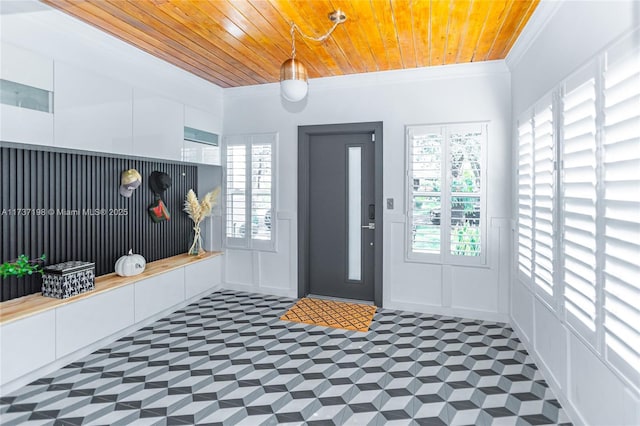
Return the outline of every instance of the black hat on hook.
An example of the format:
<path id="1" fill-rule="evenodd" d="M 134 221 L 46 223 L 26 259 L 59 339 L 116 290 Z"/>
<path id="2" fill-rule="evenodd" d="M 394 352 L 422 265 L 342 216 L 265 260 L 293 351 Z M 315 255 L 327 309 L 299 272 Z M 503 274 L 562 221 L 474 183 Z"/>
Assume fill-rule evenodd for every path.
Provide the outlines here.
<path id="1" fill-rule="evenodd" d="M 161 195 L 167 188 L 171 187 L 172 181 L 170 176 L 163 172 L 155 171 L 150 174 L 149 180 L 149 184 L 150 188 L 155 195 Z"/>

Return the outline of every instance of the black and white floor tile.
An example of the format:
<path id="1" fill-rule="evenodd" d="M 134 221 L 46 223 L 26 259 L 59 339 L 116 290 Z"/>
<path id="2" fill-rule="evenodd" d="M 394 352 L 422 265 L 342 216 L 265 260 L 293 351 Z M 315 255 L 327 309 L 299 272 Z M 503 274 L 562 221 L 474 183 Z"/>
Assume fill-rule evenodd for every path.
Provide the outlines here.
<path id="1" fill-rule="evenodd" d="M 13 393 L 0 398 L 0 417 L 2 424 L 67 425 L 180 425 L 184 424 L 247 425 L 296 424 L 323 425 L 464 425 L 535 425 L 568 423 L 568 418 L 514 332 L 505 324 L 378 309 L 369 333 L 347 331 L 280 321 L 279 317 L 295 302 L 291 299 L 221 290 L 74 363 Z"/>

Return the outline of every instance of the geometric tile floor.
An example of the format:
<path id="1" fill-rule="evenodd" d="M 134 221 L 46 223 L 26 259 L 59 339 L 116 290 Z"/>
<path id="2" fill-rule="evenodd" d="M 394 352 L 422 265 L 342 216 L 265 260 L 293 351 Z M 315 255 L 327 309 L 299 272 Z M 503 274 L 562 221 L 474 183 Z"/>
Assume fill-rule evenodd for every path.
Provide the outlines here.
<path id="1" fill-rule="evenodd" d="M 505 324 L 380 309 L 376 313 L 369 332 L 348 331 L 281 321 L 279 317 L 294 303 L 294 299 L 222 290 L 212 294 L 79 360 L 0 399 L 0 419 L 2 424 L 119 425 L 180 425 L 184 424 L 249 425 L 290 424 L 329 425 L 463 425 L 532 425 L 568 423 L 568 418 L 512 329 Z"/>

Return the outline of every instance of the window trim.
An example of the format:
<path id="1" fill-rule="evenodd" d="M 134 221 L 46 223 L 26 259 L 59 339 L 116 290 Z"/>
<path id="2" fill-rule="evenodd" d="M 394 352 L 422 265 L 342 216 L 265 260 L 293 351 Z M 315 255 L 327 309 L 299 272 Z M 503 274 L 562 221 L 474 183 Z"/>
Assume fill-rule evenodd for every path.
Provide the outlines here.
<path id="1" fill-rule="evenodd" d="M 226 248 L 231 249 L 277 252 L 277 187 L 278 183 L 277 176 L 277 165 L 279 132 L 266 132 L 261 133 L 225 135 L 222 140 L 222 161 L 224 186 L 222 199 L 223 219 L 223 243 Z M 251 172 L 252 145 L 257 144 L 271 143 L 271 180 L 271 240 L 260 240 L 251 238 L 251 206 L 253 198 Z M 227 233 L 227 153 L 228 147 L 234 145 L 244 145 L 246 149 L 246 175 L 245 200 L 245 238 L 229 237 Z M 267 142 L 265 138 L 271 138 Z"/>
<path id="2" fill-rule="evenodd" d="M 488 257 L 488 226 L 486 192 L 486 188 L 488 180 L 487 156 L 489 135 L 489 119 L 479 121 L 449 122 L 405 125 L 405 241 L 405 262 L 415 263 L 442 264 L 457 266 L 489 268 Z M 480 222 L 479 226 L 481 237 L 479 256 L 461 256 L 451 254 L 451 226 L 441 226 L 440 230 L 441 244 L 439 253 L 421 253 L 412 251 L 412 242 L 413 222 L 412 218 L 413 194 L 413 188 L 411 162 L 411 151 L 410 130 L 418 128 L 441 128 L 443 139 L 441 154 L 441 224 L 451 222 L 451 191 L 442 191 L 442 188 L 450 188 L 451 179 L 450 172 L 451 166 L 449 136 L 449 131 L 476 125 L 482 127 L 484 137 L 481 142 L 480 160 L 481 164 L 480 187 Z M 447 206 L 446 210 L 442 206 Z"/>

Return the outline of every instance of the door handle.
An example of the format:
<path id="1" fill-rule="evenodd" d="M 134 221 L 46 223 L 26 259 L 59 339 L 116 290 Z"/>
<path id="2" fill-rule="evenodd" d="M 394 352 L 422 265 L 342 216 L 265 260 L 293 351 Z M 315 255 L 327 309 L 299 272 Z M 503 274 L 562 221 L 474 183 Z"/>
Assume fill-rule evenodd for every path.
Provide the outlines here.
<path id="1" fill-rule="evenodd" d="M 367 225 L 361 225 L 362 229 L 367 229 L 374 230 L 375 228 L 375 222 L 371 222 Z"/>

